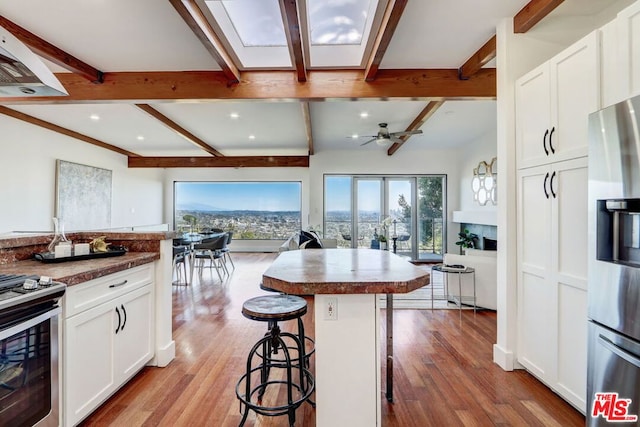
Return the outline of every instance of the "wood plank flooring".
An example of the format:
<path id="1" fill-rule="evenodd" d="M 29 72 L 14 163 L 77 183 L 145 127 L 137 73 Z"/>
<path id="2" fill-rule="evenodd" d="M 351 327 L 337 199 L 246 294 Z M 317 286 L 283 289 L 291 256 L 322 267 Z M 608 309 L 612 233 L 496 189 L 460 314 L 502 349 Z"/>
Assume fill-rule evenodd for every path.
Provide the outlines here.
<path id="1" fill-rule="evenodd" d="M 394 377 L 394 403 L 390 405 L 382 394 L 382 426 L 418 427 L 435 426 L 584 426 L 584 417 L 525 371 L 505 372 L 492 362 L 492 348 L 496 333 L 496 316 L 494 312 L 482 311 L 474 315 L 473 311 L 438 310 L 396 310 L 394 317 L 395 362 Z M 230 277 L 221 284 L 215 272 L 204 271 L 201 279 L 189 286 L 173 286 L 173 333 L 176 344 L 176 359 L 166 368 L 145 368 L 122 389 L 83 422 L 83 426 L 237 426 L 241 418 L 234 386 L 244 370 L 246 356 L 251 347 L 265 333 L 266 325 L 244 318 L 241 313 L 242 302 L 251 297 L 266 293 L 258 288 L 261 276 L 277 254 L 248 254 L 234 253 L 235 268 Z M 245 426 L 287 426 L 286 416 L 268 418 L 251 413 Z M 296 426 L 315 427 L 315 410 L 306 404 L 297 409 Z M 308 298 L 310 311 L 305 317 L 305 326 L 308 335 L 313 335 L 313 300 Z"/>

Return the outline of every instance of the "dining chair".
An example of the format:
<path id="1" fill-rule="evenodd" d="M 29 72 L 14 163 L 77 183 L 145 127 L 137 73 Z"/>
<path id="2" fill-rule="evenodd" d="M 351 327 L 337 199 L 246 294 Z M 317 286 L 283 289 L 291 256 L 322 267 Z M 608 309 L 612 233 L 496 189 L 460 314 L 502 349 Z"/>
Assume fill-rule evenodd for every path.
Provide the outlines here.
<path id="1" fill-rule="evenodd" d="M 223 261 L 226 263 L 227 258 L 230 262 L 233 269 L 234 270 L 235 270 L 235 266 L 233 261 L 230 255 L 230 250 L 229 246 L 232 240 L 233 235 L 233 231 L 230 231 L 226 233 L 226 240 L 225 247 L 221 250 L 223 254 Z"/>
<path id="2" fill-rule="evenodd" d="M 172 274 L 176 274 L 177 281 L 173 284 L 182 284 L 182 273 L 184 273 L 184 284 L 187 285 L 189 284 L 189 277 L 187 274 L 186 260 L 189 256 L 190 247 L 183 245 L 173 246 L 173 251 Z M 182 270 L 179 268 L 182 267 Z"/>
<path id="3" fill-rule="evenodd" d="M 194 264 L 197 259 L 198 263 L 198 267 L 201 275 L 202 269 L 205 267 L 204 262 L 208 259 L 210 262 L 208 267 L 215 268 L 221 282 L 223 280 L 220 270 L 227 275 L 229 274 L 223 260 L 224 255 L 222 249 L 226 246 L 227 236 L 223 235 L 214 238 L 204 239 L 200 243 L 193 246 L 194 252 L 193 256 Z"/>

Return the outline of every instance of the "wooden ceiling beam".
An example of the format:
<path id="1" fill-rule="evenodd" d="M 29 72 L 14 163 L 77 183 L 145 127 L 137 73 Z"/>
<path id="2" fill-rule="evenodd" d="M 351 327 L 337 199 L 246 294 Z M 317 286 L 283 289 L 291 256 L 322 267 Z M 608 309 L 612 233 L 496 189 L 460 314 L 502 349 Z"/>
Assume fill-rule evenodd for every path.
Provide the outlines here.
<path id="1" fill-rule="evenodd" d="M 301 103 L 303 119 L 308 146 L 309 155 L 314 155 L 314 146 L 312 134 L 312 123 L 310 113 L 310 107 L 309 102 L 305 102 L 307 101 Z"/>
<path id="2" fill-rule="evenodd" d="M 104 142 L 77 132 L 37 118 L 4 106 L 0 106 L 0 113 L 14 118 L 58 133 L 117 153 L 122 154 L 130 158 L 139 158 L 138 154 L 128 151 Z"/>
<path id="3" fill-rule="evenodd" d="M 406 6 L 408 0 L 390 0 L 388 4 L 379 30 L 365 72 L 365 81 L 371 81 L 375 79 L 380 65 Z"/>
<path id="4" fill-rule="evenodd" d="M 271 101 L 276 100 L 378 100 L 395 99 L 430 100 L 435 98 L 464 99 L 496 99 L 496 69 L 482 69 L 468 80 L 458 80 L 458 69 L 417 69 L 395 70 L 383 69 L 378 71 L 375 81 L 365 82 L 362 70 L 329 70 L 309 71 L 307 82 L 297 82 L 290 71 L 259 71 L 243 72 L 241 82 L 237 85 L 228 85 L 228 80 L 222 72 L 206 71 L 176 72 L 127 72 L 105 73 L 105 84 L 93 85 L 70 73 L 55 74 L 70 95 L 65 97 L 0 98 L 1 104 L 76 103 L 90 102 L 97 103 L 126 102 L 131 103 L 153 103 L 158 101 L 229 100 Z"/>
<path id="5" fill-rule="evenodd" d="M 252 167 L 309 167 L 309 156 L 227 156 L 225 157 L 129 157 L 128 162 L 128 167 L 133 168 L 176 168 L 199 167 L 231 167 L 235 168 Z"/>
<path id="6" fill-rule="evenodd" d="M 495 35 L 488 41 L 465 62 L 459 69 L 459 78 L 462 80 L 466 80 L 482 69 L 482 67 L 496 57 L 497 46 L 496 45 L 496 37 Z"/>
<path id="7" fill-rule="evenodd" d="M 234 84 L 240 82 L 240 73 L 229 54 L 226 50 L 220 38 L 207 20 L 204 14 L 198 5 L 194 0 L 169 0 L 178 13 L 211 55 L 220 67 L 225 77 L 228 84 Z"/>
<path id="8" fill-rule="evenodd" d="M 532 0 L 527 4 L 513 17 L 514 33 L 525 33 L 529 30 L 544 18 L 563 2 L 565 0 Z"/>
<path id="9" fill-rule="evenodd" d="M 103 83 L 103 72 L 93 67 L 50 43 L 20 26 L 0 15 L 0 26 L 4 28 L 11 33 L 23 43 L 29 47 L 34 53 L 88 80 L 92 83 Z"/>
<path id="10" fill-rule="evenodd" d="M 213 156 L 218 156 L 222 157 L 223 155 L 205 142 L 188 131 L 158 111 L 148 104 L 134 104 L 140 109 L 148 114 L 160 122 L 191 143 L 202 149 Z"/>
<path id="11" fill-rule="evenodd" d="M 297 5 L 296 0 L 279 0 L 281 10 L 283 14 L 284 28 L 285 34 L 288 41 L 289 49 L 296 71 L 298 82 L 304 82 L 307 80 L 306 67 L 304 59 L 304 54 L 302 44 L 302 39 Z"/>
<path id="12" fill-rule="evenodd" d="M 427 105 L 418 115 L 408 127 L 405 131 L 409 132 L 415 130 L 420 129 L 424 124 L 443 104 L 445 100 L 439 100 L 435 101 L 430 101 Z M 396 142 L 391 145 L 386 153 L 390 156 L 394 154 L 412 135 L 406 135 L 399 138 L 403 141 L 400 143 Z"/>

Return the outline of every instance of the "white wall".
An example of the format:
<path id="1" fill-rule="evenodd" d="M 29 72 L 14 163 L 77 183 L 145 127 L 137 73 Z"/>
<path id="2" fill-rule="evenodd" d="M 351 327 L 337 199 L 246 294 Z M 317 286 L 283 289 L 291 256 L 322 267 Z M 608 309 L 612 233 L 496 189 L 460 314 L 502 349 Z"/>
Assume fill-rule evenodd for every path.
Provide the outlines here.
<path id="1" fill-rule="evenodd" d="M 459 186 L 460 200 L 458 210 L 465 211 L 496 211 L 496 206 L 489 202 L 483 207 L 473 200 L 473 193 L 471 183 L 473 176 L 473 171 L 482 160 L 489 164 L 496 155 L 497 151 L 497 139 L 495 127 L 492 131 L 484 135 L 473 141 L 459 153 L 461 161 L 460 166 Z"/>
<path id="2" fill-rule="evenodd" d="M 155 169 L 127 169 L 127 157 L 0 114 L 0 156 L 2 160 L 0 168 L 0 233 L 7 233 L 12 231 L 53 230 L 52 218 L 55 214 L 55 185 L 56 159 L 94 166 L 112 170 L 112 212 L 111 227 L 120 227 L 161 223 L 163 218 L 162 213 L 163 171 Z"/>

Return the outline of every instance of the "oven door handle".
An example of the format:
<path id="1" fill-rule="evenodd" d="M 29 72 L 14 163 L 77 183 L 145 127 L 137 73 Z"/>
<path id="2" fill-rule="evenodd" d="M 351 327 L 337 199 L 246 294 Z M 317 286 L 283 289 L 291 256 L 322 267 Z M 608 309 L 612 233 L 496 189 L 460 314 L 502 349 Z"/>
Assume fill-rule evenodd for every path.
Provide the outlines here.
<path id="1" fill-rule="evenodd" d="M 606 337 L 602 335 L 599 335 L 600 344 L 621 358 L 634 365 L 640 369 L 640 358 L 632 353 L 629 352 L 614 343 Z"/>
<path id="2" fill-rule="evenodd" d="M 49 319 L 59 315 L 61 313 L 61 309 L 59 306 L 54 308 L 34 317 L 16 324 L 4 330 L 0 331 L 0 342 L 10 337 L 28 329 L 41 323 Z"/>

